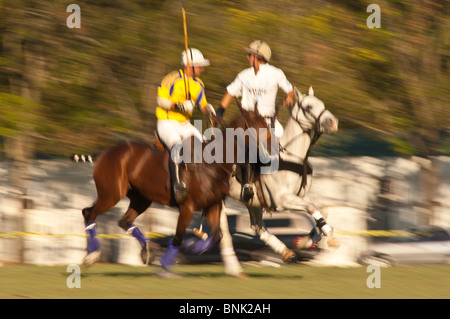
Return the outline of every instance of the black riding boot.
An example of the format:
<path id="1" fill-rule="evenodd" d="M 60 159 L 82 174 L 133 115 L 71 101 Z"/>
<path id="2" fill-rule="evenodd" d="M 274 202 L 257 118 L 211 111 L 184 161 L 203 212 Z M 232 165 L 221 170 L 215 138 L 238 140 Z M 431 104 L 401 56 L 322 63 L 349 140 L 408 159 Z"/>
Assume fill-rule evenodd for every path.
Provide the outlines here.
<path id="1" fill-rule="evenodd" d="M 171 181 L 173 189 L 174 197 L 177 203 L 181 204 L 186 200 L 187 196 L 187 188 L 184 182 L 182 180 L 181 182 L 180 173 L 180 169 L 179 164 L 177 164 L 170 159 L 170 169 Z"/>
<path id="2" fill-rule="evenodd" d="M 251 183 L 249 183 L 249 180 L 251 171 L 251 167 L 249 163 L 246 163 L 241 165 L 242 173 L 242 183 L 243 187 L 241 195 L 241 199 L 246 202 L 249 201 L 253 198 L 254 194 L 253 187 Z"/>

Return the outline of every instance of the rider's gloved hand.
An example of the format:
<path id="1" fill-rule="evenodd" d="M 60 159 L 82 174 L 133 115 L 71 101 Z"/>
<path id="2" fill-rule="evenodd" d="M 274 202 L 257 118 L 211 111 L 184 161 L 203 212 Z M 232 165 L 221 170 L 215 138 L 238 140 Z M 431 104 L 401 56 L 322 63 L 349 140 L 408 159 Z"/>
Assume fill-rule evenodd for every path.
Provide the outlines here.
<path id="1" fill-rule="evenodd" d="M 216 112 L 212 105 L 211 104 L 207 104 L 206 107 L 208 113 L 214 117 L 216 117 Z"/>
<path id="2" fill-rule="evenodd" d="M 225 111 L 225 108 L 221 105 L 220 105 L 216 112 L 214 113 L 216 113 L 216 117 L 219 121 L 223 121 L 223 115 Z"/>
<path id="3" fill-rule="evenodd" d="M 175 109 L 180 111 L 182 112 L 186 112 L 190 113 L 193 111 L 194 107 L 194 102 L 191 100 L 185 100 L 182 104 L 180 103 L 176 103 L 175 105 Z"/>

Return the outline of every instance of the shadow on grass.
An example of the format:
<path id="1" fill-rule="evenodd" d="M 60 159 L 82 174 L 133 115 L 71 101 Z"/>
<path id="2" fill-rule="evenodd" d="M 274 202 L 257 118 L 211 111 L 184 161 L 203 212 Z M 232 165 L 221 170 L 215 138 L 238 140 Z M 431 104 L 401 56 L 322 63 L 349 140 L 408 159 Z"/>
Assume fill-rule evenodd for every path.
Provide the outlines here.
<path id="1" fill-rule="evenodd" d="M 201 270 L 195 271 L 189 270 L 183 271 L 182 267 L 177 267 L 177 269 L 172 272 L 168 272 L 157 266 L 149 267 L 149 271 L 129 271 L 131 270 L 124 271 L 97 271 L 92 268 L 82 271 L 81 276 L 82 278 L 97 277 L 119 277 L 142 278 L 217 278 L 231 278 L 233 277 L 228 275 L 223 271 L 212 271 L 208 270 L 202 271 Z M 263 271 L 254 270 L 244 271 L 244 272 L 248 277 L 248 279 L 266 279 L 270 278 L 275 279 L 290 279 L 294 280 L 303 279 L 303 276 L 295 274 L 282 274 L 275 272 L 271 273 L 269 268 Z M 67 276 L 66 272 L 63 276 Z"/>

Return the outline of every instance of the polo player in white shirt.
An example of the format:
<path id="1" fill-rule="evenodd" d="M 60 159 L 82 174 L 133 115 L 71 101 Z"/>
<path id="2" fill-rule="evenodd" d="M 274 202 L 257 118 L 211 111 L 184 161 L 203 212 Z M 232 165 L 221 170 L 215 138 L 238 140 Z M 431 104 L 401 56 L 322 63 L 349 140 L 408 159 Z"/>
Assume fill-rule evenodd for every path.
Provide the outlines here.
<path id="1" fill-rule="evenodd" d="M 242 108 L 248 111 L 254 111 L 256 106 L 259 113 L 266 118 L 269 127 L 274 128 L 276 137 L 279 138 L 283 135 L 283 128 L 276 117 L 276 108 L 275 103 L 278 90 L 280 87 L 287 95 L 283 102 L 283 106 L 289 106 L 293 105 L 295 95 L 293 86 L 287 79 L 283 71 L 269 64 L 271 56 L 271 49 L 264 41 L 256 40 L 244 49 L 251 67 L 240 72 L 232 83 L 227 87 L 227 91 L 222 99 L 221 104 L 216 113 L 219 118 L 222 118 L 225 111 L 233 99 L 241 97 L 241 102 Z M 248 183 L 251 168 L 249 164 L 243 164 L 242 169 L 243 185 L 242 199 L 248 202 L 253 196 L 253 187 Z"/>

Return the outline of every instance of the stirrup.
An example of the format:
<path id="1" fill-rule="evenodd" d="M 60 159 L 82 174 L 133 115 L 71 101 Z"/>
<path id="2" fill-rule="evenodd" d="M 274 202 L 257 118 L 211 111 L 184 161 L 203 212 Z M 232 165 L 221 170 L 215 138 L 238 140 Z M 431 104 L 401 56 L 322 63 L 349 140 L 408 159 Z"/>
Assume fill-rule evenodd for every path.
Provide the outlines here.
<path id="1" fill-rule="evenodd" d="M 249 200 L 253 199 L 254 193 L 252 184 L 251 184 L 248 183 L 243 186 L 241 197 L 243 201 L 251 201 Z"/>

